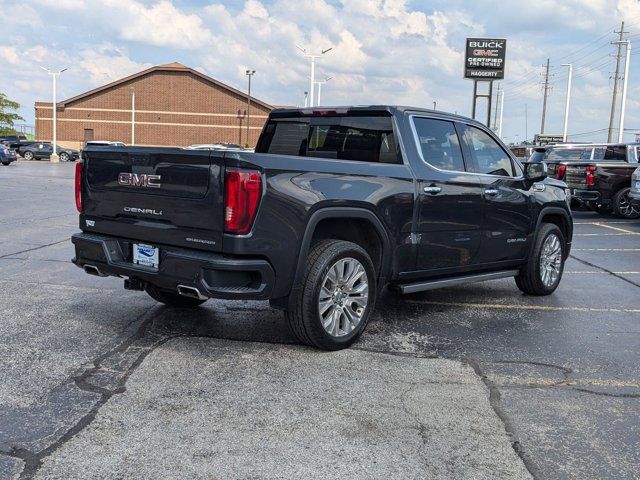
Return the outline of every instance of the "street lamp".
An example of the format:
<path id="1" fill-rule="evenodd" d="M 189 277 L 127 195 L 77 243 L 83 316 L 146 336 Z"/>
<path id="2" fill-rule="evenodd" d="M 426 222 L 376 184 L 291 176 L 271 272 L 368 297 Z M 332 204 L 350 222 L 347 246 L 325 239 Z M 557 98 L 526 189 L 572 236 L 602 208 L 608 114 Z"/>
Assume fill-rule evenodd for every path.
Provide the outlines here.
<path id="1" fill-rule="evenodd" d="M 135 145 L 135 88 L 131 86 L 131 146 Z"/>
<path id="2" fill-rule="evenodd" d="M 251 82 L 252 76 L 257 72 L 254 70 L 246 70 L 245 74 L 248 76 L 248 84 L 247 107 L 247 114 L 246 137 L 246 141 L 247 147 L 249 144 L 249 140 L 250 118 L 250 110 L 251 88 Z"/>
<path id="3" fill-rule="evenodd" d="M 437 103 L 434 99 L 433 104 L 433 110 L 437 110 Z"/>
<path id="4" fill-rule="evenodd" d="M 569 114 L 570 100 L 572 80 L 572 75 L 573 69 L 572 64 L 563 64 L 559 65 L 568 67 L 568 78 L 566 99 L 565 110 L 564 123 L 563 138 L 563 142 L 567 142 L 568 126 L 568 120 Z"/>
<path id="5" fill-rule="evenodd" d="M 318 93 L 317 106 L 320 106 L 321 104 L 321 89 L 323 84 L 326 83 L 334 77 L 330 77 L 328 76 L 323 80 L 315 82 L 317 84 L 318 88 Z"/>
<path id="6" fill-rule="evenodd" d="M 52 105 L 53 109 L 52 128 L 53 141 L 52 146 L 52 154 L 50 157 L 50 162 L 55 163 L 59 163 L 59 158 L 57 154 L 57 113 L 56 90 L 56 80 L 59 75 L 68 69 L 66 68 L 59 71 L 52 71 L 44 67 L 40 67 L 44 70 L 50 75 L 52 76 L 53 92 Z"/>
<path id="7" fill-rule="evenodd" d="M 308 107 L 308 96 L 309 92 L 308 91 L 304 91 L 304 106 L 305 108 Z"/>
<path id="8" fill-rule="evenodd" d="M 629 70 L 631 47 L 631 42 L 628 40 L 624 41 L 620 41 L 612 42 L 613 44 L 624 45 L 626 46 L 626 51 L 625 66 L 623 86 L 621 107 L 619 124 L 618 143 L 622 143 L 623 137 L 624 128 L 625 112 L 626 105 L 627 89 Z"/>
<path id="9" fill-rule="evenodd" d="M 295 46 L 303 53 L 305 57 L 310 58 L 311 64 L 310 87 L 310 100 L 309 104 L 312 108 L 314 104 L 314 96 L 315 74 L 315 63 L 316 59 L 327 53 L 333 49 L 333 47 L 326 49 L 322 50 L 316 54 L 308 53 L 306 49 L 298 45 Z"/>

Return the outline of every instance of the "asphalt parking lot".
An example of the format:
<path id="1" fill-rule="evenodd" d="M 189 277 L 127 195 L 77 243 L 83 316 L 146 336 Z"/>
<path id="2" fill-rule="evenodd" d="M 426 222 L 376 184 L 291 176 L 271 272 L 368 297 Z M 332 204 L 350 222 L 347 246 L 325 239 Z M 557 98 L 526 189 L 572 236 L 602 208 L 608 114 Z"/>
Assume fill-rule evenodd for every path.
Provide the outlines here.
<path id="1" fill-rule="evenodd" d="M 296 345 L 281 314 L 262 302 L 242 303 L 211 301 L 191 314 L 158 305 L 142 293 L 122 290 L 121 279 L 89 277 L 69 262 L 74 252 L 68 237 L 78 229 L 73 196 L 73 165 L 21 161 L 0 169 L 0 359 L 0 478 L 558 478 L 639 478 L 640 450 L 640 223 L 576 211 L 574 245 L 562 283 L 552 297 L 524 297 L 509 279 L 406 296 L 385 295 L 361 341 L 345 352 L 325 353 Z"/>

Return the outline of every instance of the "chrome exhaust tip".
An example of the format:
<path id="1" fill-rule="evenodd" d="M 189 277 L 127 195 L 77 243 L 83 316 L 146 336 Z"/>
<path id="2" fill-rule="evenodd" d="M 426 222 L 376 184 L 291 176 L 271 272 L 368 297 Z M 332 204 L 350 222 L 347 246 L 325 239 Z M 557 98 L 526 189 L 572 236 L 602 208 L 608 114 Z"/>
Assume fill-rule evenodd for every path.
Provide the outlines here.
<path id="1" fill-rule="evenodd" d="M 196 288 L 191 286 L 182 285 L 178 285 L 177 289 L 178 293 L 183 296 L 200 300 L 206 300 L 209 298 L 203 295 L 202 295 L 200 291 Z"/>
<path id="2" fill-rule="evenodd" d="M 86 264 L 83 267 L 83 269 L 87 274 L 96 276 L 101 277 L 106 277 L 107 275 L 101 272 L 97 266 Z"/>

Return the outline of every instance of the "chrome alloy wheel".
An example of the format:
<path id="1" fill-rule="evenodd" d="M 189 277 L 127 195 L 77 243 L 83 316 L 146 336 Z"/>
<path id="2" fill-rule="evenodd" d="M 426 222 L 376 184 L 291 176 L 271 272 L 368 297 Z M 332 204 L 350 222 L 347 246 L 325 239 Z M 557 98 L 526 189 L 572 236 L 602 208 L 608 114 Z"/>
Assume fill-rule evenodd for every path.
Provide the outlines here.
<path id="1" fill-rule="evenodd" d="M 619 213 L 623 216 L 627 218 L 637 218 L 637 216 L 640 216 L 640 209 L 632 205 L 628 191 L 620 197 L 619 206 Z"/>
<path id="2" fill-rule="evenodd" d="M 543 244 L 540 256 L 540 277 L 543 284 L 547 287 L 552 287 L 559 278 L 562 266 L 562 248 L 560 238 L 552 232 L 545 240 Z"/>
<path id="3" fill-rule="evenodd" d="M 332 265 L 322 281 L 318 302 L 318 310 L 323 328 L 330 335 L 334 337 L 342 337 L 353 331 L 361 322 L 368 303 L 368 282 L 366 270 L 360 262 L 353 258 L 342 258 Z"/>

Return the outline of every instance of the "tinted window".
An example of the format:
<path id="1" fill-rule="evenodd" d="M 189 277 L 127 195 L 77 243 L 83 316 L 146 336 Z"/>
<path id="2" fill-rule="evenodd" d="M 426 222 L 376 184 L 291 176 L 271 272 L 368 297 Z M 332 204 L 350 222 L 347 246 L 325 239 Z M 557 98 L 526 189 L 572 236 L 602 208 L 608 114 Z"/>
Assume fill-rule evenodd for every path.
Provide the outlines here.
<path id="1" fill-rule="evenodd" d="M 556 149 L 552 148 L 548 149 L 545 155 L 545 160 L 554 161 L 579 160 L 589 160 L 593 149 L 592 147 L 578 147 L 574 148 L 560 148 Z"/>
<path id="2" fill-rule="evenodd" d="M 606 148 L 604 159 L 609 160 L 626 161 L 626 146 L 610 146 Z"/>
<path id="3" fill-rule="evenodd" d="M 474 166 L 471 170 L 477 173 L 504 176 L 514 176 L 514 173 L 511 158 L 499 144 L 485 132 L 475 127 L 474 127 L 465 124 L 463 138 L 471 154 Z"/>
<path id="4" fill-rule="evenodd" d="M 417 135 L 417 139 L 421 149 L 424 160 L 433 166 L 439 169 L 453 171 L 465 171 L 465 166 L 463 160 L 462 153 L 457 134 L 453 123 L 448 121 L 424 118 L 414 118 L 414 123 Z"/>
<path id="5" fill-rule="evenodd" d="M 270 119 L 265 127 L 264 132 L 256 149 L 259 153 L 302 156 L 381 163 L 401 163 L 394 135 L 390 116 L 328 116 L 324 117 L 277 118 Z"/>

